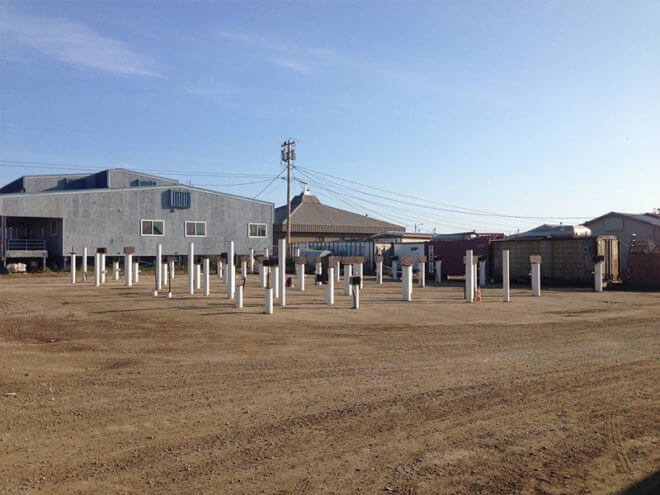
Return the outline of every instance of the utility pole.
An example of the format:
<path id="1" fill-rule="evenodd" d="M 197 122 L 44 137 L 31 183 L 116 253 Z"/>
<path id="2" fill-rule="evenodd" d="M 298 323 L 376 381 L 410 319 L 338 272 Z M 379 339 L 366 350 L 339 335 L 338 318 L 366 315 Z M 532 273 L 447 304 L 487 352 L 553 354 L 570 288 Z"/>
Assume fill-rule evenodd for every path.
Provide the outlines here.
<path id="1" fill-rule="evenodd" d="M 281 154 L 281 161 L 287 163 L 287 238 L 287 251 L 291 253 L 291 183 L 293 163 L 296 159 L 295 142 L 291 139 L 289 139 L 281 145 L 282 149 Z"/>

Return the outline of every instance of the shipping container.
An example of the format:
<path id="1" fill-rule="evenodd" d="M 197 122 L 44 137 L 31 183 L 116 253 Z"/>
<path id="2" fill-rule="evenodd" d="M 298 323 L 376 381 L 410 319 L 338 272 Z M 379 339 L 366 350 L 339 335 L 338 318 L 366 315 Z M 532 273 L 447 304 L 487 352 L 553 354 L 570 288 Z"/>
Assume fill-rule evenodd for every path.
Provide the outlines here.
<path id="1" fill-rule="evenodd" d="M 639 288 L 649 288 L 660 289 L 660 246 L 657 246 L 654 241 L 646 241 L 648 242 L 638 244 L 630 248 L 628 265 L 629 273 L 626 283 L 632 287 Z"/>
<path id="2" fill-rule="evenodd" d="M 617 282 L 621 280 L 619 268 L 619 240 L 614 236 L 588 236 L 575 238 L 513 238 L 493 241 L 490 246 L 489 278 L 497 282 L 502 281 L 502 252 L 508 249 L 510 258 L 510 281 L 528 283 L 530 279 L 530 256 L 540 255 L 542 259 L 541 268 L 542 284 L 551 285 L 594 286 L 594 256 L 601 254 L 604 258 L 604 279 L 609 282 Z"/>
<path id="3" fill-rule="evenodd" d="M 428 273 L 434 273 L 434 265 L 433 261 L 436 256 L 442 258 L 442 274 L 445 279 L 448 276 L 463 276 L 465 273 L 465 267 L 463 259 L 468 249 L 473 250 L 473 255 L 485 259 L 488 266 L 489 246 L 491 241 L 495 239 L 500 239 L 504 237 L 504 233 L 491 233 L 487 234 L 474 234 L 466 235 L 460 234 L 461 238 L 457 239 L 458 234 L 454 234 L 450 236 L 444 235 L 435 236 L 425 244 L 425 254 L 429 260 Z"/>

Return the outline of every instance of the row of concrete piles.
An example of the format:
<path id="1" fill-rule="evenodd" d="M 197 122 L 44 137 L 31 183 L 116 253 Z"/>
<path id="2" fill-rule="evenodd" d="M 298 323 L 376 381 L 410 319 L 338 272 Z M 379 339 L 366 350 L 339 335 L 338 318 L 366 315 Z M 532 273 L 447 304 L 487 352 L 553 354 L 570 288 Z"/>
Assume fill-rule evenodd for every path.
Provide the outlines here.
<path id="1" fill-rule="evenodd" d="M 228 252 L 216 258 L 216 270 L 218 277 L 224 281 L 227 287 L 227 298 L 234 301 L 237 308 L 243 308 L 243 294 L 248 273 L 259 273 L 259 286 L 264 289 L 264 313 L 272 314 L 276 299 L 281 307 L 286 306 L 286 289 L 292 285 L 286 275 L 286 241 L 281 239 L 278 246 L 278 257 L 270 257 L 267 249 L 265 255 L 255 257 L 253 248 L 248 255 L 239 258 L 242 282 L 237 285 L 234 242 L 228 242 Z M 323 258 L 317 257 L 314 261 L 315 284 L 326 284 L 323 303 L 333 305 L 335 300 L 335 283 L 341 282 L 341 269 L 343 264 L 344 294 L 352 298 L 352 307 L 358 310 L 360 306 L 360 292 L 364 286 L 364 258 L 331 256 L 327 261 L 327 275 L 323 275 Z M 413 267 L 416 261 L 418 265 L 418 284 L 420 288 L 426 287 L 426 257 L 401 256 L 392 258 L 392 280 L 399 280 L 399 265 L 401 269 L 402 301 L 412 301 L 413 289 Z M 210 278 L 211 262 L 209 257 L 196 258 L 194 243 L 190 242 L 188 252 L 188 293 L 192 295 L 202 289 L 205 296 L 210 295 Z M 485 285 L 486 276 L 485 261 L 474 255 L 472 250 L 467 250 L 464 258 L 465 268 L 465 301 L 471 303 L 481 299 L 480 287 Z M 167 285 L 167 297 L 172 298 L 172 284 L 175 274 L 173 257 L 163 260 L 161 244 L 156 248 L 155 280 L 154 297 Z M 139 282 L 139 262 L 133 259 L 134 247 L 124 247 L 124 259 L 125 285 L 129 287 Z M 99 286 L 106 282 L 106 248 L 97 248 L 94 258 L 94 285 Z M 530 256 L 531 287 L 533 296 L 541 296 L 541 255 Z M 510 302 L 509 250 L 502 252 L 502 296 L 504 302 Z M 295 274 L 298 291 L 305 291 L 305 267 L 308 261 L 306 256 L 295 256 Z M 602 291 L 603 258 L 595 259 L 594 288 L 598 293 Z M 383 256 L 376 256 L 376 284 L 380 286 L 383 282 Z M 87 281 L 88 248 L 82 247 L 82 280 Z M 74 246 L 71 253 L 71 282 L 76 284 L 76 251 Z M 442 259 L 436 258 L 434 262 L 436 282 L 441 281 Z M 112 260 L 112 280 L 120 280 L 119 261 Z"/>

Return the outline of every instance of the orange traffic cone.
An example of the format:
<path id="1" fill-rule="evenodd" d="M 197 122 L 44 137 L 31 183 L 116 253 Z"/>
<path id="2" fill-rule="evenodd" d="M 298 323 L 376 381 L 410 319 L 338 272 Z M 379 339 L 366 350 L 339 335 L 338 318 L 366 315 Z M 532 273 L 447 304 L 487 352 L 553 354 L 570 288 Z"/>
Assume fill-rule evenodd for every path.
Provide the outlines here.
<path id="1" fill-rule="evenodd" d="M 480 286 L 478 286 L 477 295 L 477 302 L 481 302 L 482 298 L 481 297 L 481 290 Z"/>

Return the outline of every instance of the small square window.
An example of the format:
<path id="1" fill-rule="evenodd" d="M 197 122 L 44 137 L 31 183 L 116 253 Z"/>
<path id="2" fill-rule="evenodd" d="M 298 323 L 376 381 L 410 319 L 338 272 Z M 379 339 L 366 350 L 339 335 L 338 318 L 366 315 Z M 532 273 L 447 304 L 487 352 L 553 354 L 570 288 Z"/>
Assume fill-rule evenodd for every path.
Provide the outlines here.
<path id="1" fill-rule="evenodd" d="M 265 238 L 267 235 L 266 224 L 258 223 L 250 223 L 248 226 L 248 237 L 253 238 Z"/>
<path id="2" fill-rule="evenodd" d="M 185 221 L 185 236 L 190 237 L 206 237 L 206 222 L 202 221 Z"/>
<path id="3" fill-rule="evenodd" d="M 164 220 L 141 220 L 141 235 L 146 236 L 164 236 Z"/>

